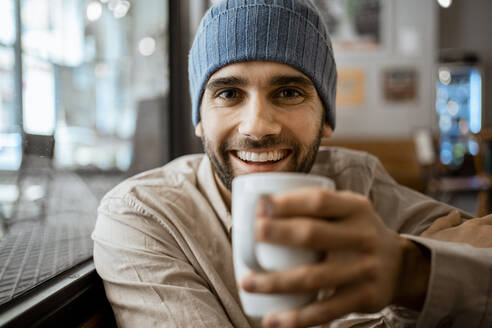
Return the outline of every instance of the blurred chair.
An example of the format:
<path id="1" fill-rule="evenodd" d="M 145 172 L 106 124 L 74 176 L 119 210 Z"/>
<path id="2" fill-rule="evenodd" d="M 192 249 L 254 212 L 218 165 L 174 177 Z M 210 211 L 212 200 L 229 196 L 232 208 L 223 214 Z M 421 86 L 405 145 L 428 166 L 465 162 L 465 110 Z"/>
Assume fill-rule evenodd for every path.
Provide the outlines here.
<path id="1" fill-rule="evenodd" d="M 490 160 L 492 160 L 492 157 L 490 153 L 490 146 L 492 142 L 492 128 L 486 128 L 481 131 L 477 135 L 480 145 L 478 154 L 474 158 L 474 162 L 477 173 L 479 177 L 488 183 L 487 189 L 480 191 L 478 195 L 478 203 L 477 216 L 481 217 L 486 215 L 492 212 L 492 178 L 490 170 L 490 167 L 486 167 Z"/>
<path id="2" fill-rule="evenodd" d="M 19 196 L 14 213 L 11 219 L 7 221 L 8 224 L 20 221 L 44 219 L 46 215 L 47 204 L 49 199 L 50 190 L 50 186 L 53 179 L 53 163 L 55 140 L 54 135 L 46 135 L 24 134 L 23 141 L 23 156 L 21 166 L 19 170 L 18 178 Z"/>
<path id="3" fill-rule="evenodd" d="M 441 201 L 452 204 L 461 199 L 456 197 L 462 196 L 467 193 L 477 193 L 476 207 L 474 211 L 476 216 L 483 216 L 492 211 L 492 179 L 486 169 L 485 160 L 488 154 L 483 151 L 487 149 L 487 143 L 492 141 L 492 129 L 485 129 L 476 136 L 480 146 L 480 153 L 470 158 L 471 170 L 464 175 L 450 176 L 445 174 L 445 168 L 438 159 L 436 142 L 431 132 L 427 130 L 419 130 L 414 133 L 413 140 L 409 138 L 361 139 L 323 139 L 321 146 L 336 146 L 369 152 L 377 157 L 388 172 L 397 182 L 405 186 L 427 194 Z"/>
<path id="4" fill-rule="evenodd" d="M 55 139 L 53 135 L 42 135 L 28 134 L 24 134 L 24 154 L 29 156 L 34 155 L 52 160 L 54 153 Z"/>

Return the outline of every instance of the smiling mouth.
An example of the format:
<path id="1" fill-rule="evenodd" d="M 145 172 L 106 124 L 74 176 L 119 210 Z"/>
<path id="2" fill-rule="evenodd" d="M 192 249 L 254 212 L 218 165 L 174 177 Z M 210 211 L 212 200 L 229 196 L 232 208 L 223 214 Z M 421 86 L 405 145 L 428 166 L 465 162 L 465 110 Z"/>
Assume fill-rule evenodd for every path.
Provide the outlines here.
<path id="1" fill-rule="evenodd" d="M 270 164 L 278 162 L 284 159 L 289 155 L 291 151 L 286 149 L 275 149 L 277 150 L 253 151 L 246 151 L 240 150 L 232 151 L 233 155 L 234 155 L 239 159 L 249 164 Z"/>

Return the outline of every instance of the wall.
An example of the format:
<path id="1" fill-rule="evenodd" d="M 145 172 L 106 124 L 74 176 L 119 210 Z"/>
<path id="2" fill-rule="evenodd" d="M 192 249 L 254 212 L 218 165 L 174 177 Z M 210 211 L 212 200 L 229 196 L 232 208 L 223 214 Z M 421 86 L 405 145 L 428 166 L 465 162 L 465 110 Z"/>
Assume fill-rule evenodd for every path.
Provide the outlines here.
<path id="1" fill-rule="evenodd" d="M 492 95 L 492 64 L 492 41 L 491 43 L 492 21 L 491 17 L 492 9 L 492 1 L 488 0 L 455 0 L 449 8 L 439 10 L 439 47 L 442 49 L 453 48 L 476 52 L 481 58 L 484 75 L 483 108 L 483 126 L 492 127 Z"/>
<path id="2" fill-rule="evenodd" d="M 382 31 L 383 46 L 381 51 L 351 52 L 335 50 L 335 56 L 339 70 L 348 67 L 354 67 L 364 69 L 366 76 L 365 104 L 356 108 L 337 108 L 337 126 L 333 138 L 410 138 L 417 129 L 422 128 L 433 129 L 436 121 L 434 111 L 434 85 L 436 70 L 435 61 L 437 54 L 437 25 L 438 11 L 436 1 L 424 0 L 383 0 L 384 5 L 383 16 L 384 29 Z M 417 100 L 409 103 L 392 103 L 384 100 L 382 85 L 383 79 L 382 73 L 385 69 L 395 67 L 414 67 L 417 72 Z"/>

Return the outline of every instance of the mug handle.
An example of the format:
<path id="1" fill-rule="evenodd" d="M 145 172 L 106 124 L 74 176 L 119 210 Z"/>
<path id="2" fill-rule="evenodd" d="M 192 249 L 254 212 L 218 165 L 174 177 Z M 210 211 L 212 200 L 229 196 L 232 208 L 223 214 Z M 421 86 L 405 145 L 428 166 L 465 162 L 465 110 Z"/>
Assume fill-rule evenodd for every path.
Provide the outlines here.
<path id="1" fill-rule="evenodd" d="M 244 241 L 240 248 L 240 251 L 243 262 L 253 271 L 261 272 L 266 271 L 261 266 L 256 255 L 256 244 L 255 231 L 254 227 L 255 223 L 254 217 L 250 222 L 250 223 L 245 226 L 244 232 L 246 236 L 243 240 Z M 259 200 L 262 196 L 267 194 L 259 194 L 254 203 L 254 209 L 255 209 L 254 213 L 256 213 L 256 208 Z"/>

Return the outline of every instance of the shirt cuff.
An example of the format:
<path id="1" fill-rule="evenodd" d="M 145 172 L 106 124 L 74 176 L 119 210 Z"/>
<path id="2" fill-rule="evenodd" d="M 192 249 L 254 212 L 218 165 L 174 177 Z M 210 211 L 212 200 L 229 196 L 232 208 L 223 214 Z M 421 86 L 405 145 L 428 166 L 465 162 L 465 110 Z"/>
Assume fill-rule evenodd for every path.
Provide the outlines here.
<path id="1" fill-rule="evenodd" d="M 431 268 L 428 287 L 425 302 L 417 323 L 417 327 L 490 327 L 492 323 L 492 248 L 479 248 L 473 247 L 468 244 L 445 242 L 432 239 L 403 234 L 401 235 L 429 249 L 431 254 Z"/>

